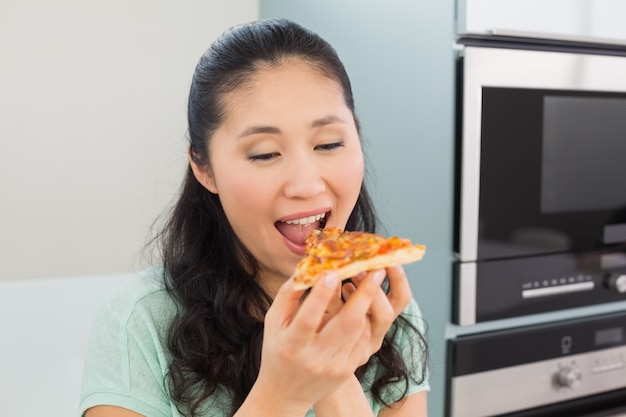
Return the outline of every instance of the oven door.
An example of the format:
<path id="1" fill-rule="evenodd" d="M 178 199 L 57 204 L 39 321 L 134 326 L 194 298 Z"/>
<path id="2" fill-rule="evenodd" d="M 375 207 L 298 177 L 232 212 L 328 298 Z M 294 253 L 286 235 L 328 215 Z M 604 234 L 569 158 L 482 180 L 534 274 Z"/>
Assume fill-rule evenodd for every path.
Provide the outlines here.
<path id="1" fill-rule="evenodd" d="M 626 405 L 626 312 L 620 312 L 577 319 L 462 336 L 449 340 L 448 353 L 448 400 L 447 417 L 545 417 L 564 416 L 571 417 L 620 415 Z"/>
<path id="2" fill-rule="evenodd" d="M 626 242 L 626 62 L 625 56 L 609 56 L 580 53 L 465 46 L 460 67 L 462 90 L 461 128 L 458 147 L 460 151 L 457 206 L 457 251 L 461 262 L 486 260 L 599 248 Z"/>

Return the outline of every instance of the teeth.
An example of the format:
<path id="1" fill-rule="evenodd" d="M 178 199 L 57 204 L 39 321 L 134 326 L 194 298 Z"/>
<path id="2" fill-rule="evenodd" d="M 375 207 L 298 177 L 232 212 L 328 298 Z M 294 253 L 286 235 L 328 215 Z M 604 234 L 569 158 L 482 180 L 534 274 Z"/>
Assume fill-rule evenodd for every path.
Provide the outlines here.
<path id="1" fill-rule="evenodd" d="M 325 217 L 325 213 L 324 213 L 316 215 L 305 217 L 303 218 L 285 221 L 285 223 L 289 224 L 298 225 L 304 225 L 312 223 L 316 221 L 318 221 Z"/>

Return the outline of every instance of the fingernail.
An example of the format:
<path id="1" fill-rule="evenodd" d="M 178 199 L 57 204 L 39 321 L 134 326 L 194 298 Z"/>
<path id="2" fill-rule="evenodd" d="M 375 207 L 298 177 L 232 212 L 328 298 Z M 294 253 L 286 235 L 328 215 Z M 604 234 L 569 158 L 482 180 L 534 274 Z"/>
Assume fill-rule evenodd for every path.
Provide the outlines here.
<path id="1" fill-rule="evenodd" d="M 332 272 L 327 274 L 324 278 L 324 284 L 328 287 L 334 287 L 337 285 L 338 279 L 338 275 L 336 272 Z"/>
<path id="2" fill-rule="evenodd" d="M 373 282 L 377 285 L 381 285 L 386 276 L 386 274 L 384 270 L 379 270 L 375 272 L 372 277 Z"/>

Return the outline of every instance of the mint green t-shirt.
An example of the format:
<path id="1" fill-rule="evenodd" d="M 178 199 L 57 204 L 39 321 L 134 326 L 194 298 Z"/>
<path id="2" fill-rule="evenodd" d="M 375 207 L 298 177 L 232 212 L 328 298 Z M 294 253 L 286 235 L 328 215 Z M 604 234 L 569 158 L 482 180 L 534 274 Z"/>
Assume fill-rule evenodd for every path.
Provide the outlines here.
<path id="1" fill-rule="evenodd" d="M 95 317 L 86 358 L 80 404 L 80 416 L 89 408 L 98 405 L 112 405 L 125 408 L 150 417 L 181 417 L 180 413 L 170 399 L 165 381 L 170 359 L 167 347 L 167 331 L 176 311 L 176 305 L 163 286 L 162 269 L 155 268 L 143 272 L 119 285 L 109 294 Z M 229 409 L 229 397 L 225 391 L 218 391 L 205 404 L 203 417 L 225 417 Z M 423 334 L 424 327 L 417 304 L 413 301 L 403 313 Z M 396 346 L 401 346 L 405 355 L 410 355 L 415 342 L 408 340 L 408 335 L 398 332 L 395 340 Z M 427 379 L 422 384 L 410 383 L 408 395 L 429 389 Z M 365 392 L 376 415 L 383 405 L 375 402 L 369 392 Z M 401 390 L 405 387 L 401 385 L 397 387 L 389 386 L 384 398 L 396 398 L 393 388 Z M 375 367 L 371 367 L 362 382 L 370 381 L 376 373 Z M 306 416 L 315 416 L 311 409 Z"/>

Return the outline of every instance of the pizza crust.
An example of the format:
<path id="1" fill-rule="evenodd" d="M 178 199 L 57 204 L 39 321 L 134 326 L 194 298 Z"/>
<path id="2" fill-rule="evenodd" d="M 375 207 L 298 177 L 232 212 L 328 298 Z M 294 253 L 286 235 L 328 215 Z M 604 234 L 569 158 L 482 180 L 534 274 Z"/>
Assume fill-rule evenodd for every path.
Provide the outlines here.
<path id="1" fill-rule="evenodd" d="M 408 264 L 422 259 L 425 252 L 425 247 L 420 245 L 397 249 L 390 253 L 375 256 L 369 259 L 360 260 L 354 261 L 344 266 L 332 270 L 338 273 L 340 281 L 342 280 L 353 277 L 362 272 L 381 269 L 402 264 Z M 303 290 L 311 287 L 323 276 L 331 270 L 328 270 L 313 276 L 305 274 L 305 271 L 297 270 L 294 285 L 294 290 Z"/>

